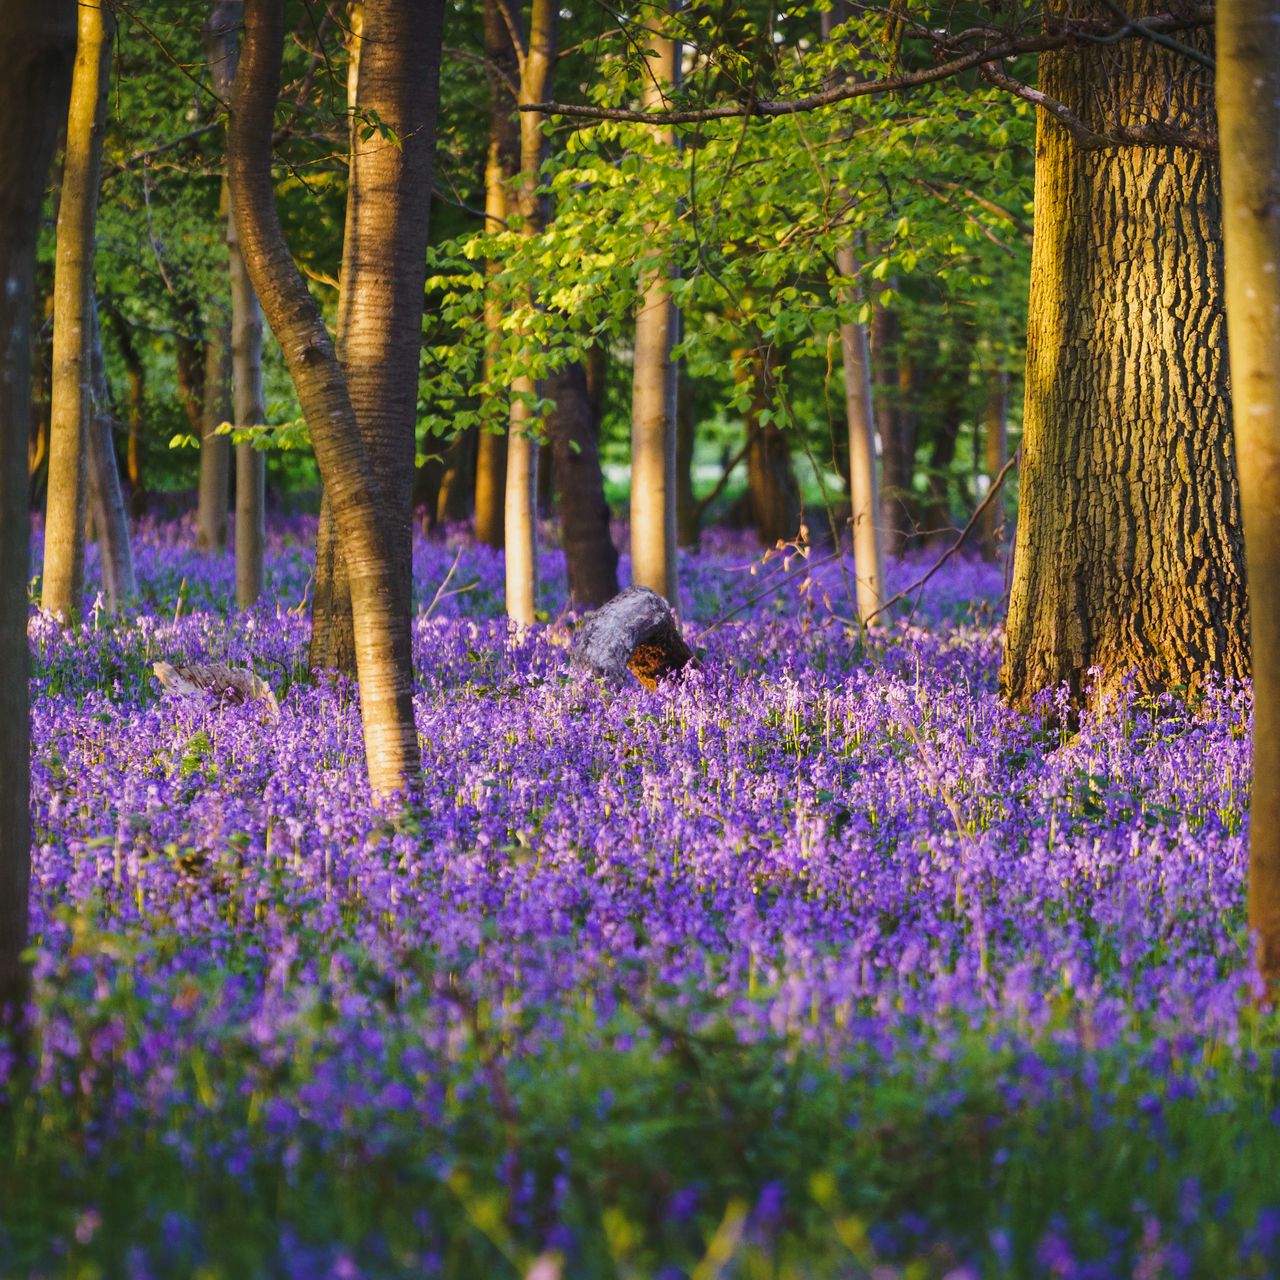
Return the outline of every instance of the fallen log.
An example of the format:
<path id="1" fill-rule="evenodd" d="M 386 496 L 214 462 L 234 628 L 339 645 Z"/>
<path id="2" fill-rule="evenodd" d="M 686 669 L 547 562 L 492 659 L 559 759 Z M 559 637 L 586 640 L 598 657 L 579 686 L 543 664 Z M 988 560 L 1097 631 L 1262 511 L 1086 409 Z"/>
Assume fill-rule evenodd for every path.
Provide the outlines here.
<path id="1" fill-rule="evenodd" d="M 159 660 L 153 666 L 153 671 L 168 696 L 187 697 L 201 693 L 210 693 L 220 700 L 235 705 L 258 701 L 265 703 L 271 714 L 278 717 L 279 711 L 277 700 L 270 686 L 251 670 L 222 664 L 191 664 L 176 666 Z"/>
<path id="2" fill-rule="evenodd" d="M 586 617 L 579 626 L 570 649 L 571 659 L 575 665 L 616 685 L 623 684 L 627 671 L 648 689 L 655 689 L 664 678 L 678 674 L 698 661 L 681 636 L 675 618 L 665 598 L 646 588 L 631 586 Z"/>

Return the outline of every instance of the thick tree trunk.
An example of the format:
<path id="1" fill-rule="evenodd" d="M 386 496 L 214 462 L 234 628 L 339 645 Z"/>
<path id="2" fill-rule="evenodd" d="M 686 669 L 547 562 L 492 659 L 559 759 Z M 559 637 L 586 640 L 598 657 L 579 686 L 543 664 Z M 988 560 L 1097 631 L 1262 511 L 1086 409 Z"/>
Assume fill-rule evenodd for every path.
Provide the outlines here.
<path id="1" fill-rule="evenodd" d="M 362 717 L 371 787 L 379 797 L 419 786 L 421 763 L 412 702 L 413 675 L 410 625 L 404 590 L 405 570 L 393 560 L 393 541 L 383 526 L 383 501 L 339 362 L 317 306 L 290 255 L 275 208 L 271 174 L 273 116 L 279 88 L 284 35 L 283 0 L 245 0 L 245 38 L 232 101 L 228 146 L 229 178 L 242 251 L 259 298 L 277 336 L 306 417 L 343 548 L 351 594 Z M 438 22 L 426 24 L 437 33 L 438 54 Z"/>
<path id="2" fill-rule="evenodd" d="M 83 586 L 84 530 L 87 508 L 87 440 L 91 403 L 92 325 L 90 316 L 96 219 L 114 19 L 104 0 L 80 0 L 77 52 L 74 65 L 55 253 L 55 309 L 50 454 L 41 606 L 69 623 L 78 613 Z"/>
<path id="3" fill-rule="evenodd" d="M 1280 980 L 1280 206 L 1275 195 L 1280 191 L 1280 4 L 1275 0 L 1219 0 L 1216 12 L 1217 96 L 1225 233 L 1225 279 L 1236 441 L 1247 555 L 1253 682 L 1253 778 L 1250 818 L 1249 925 L 1255 936 L 1258 969 L 1273 991 Z"/>
<path id="4" fill-rule="evenodd" d="M 92 404 L 87 435 L 89 474 L 89 496 L 108 606 L 112 613 L 117 613 L 124 602 L 136 595 L 137 588 L 130 542 L 129 528 L 118 468 L 101 335 L 96 303 L 91 297 L 91 375 Z"/>
<path id="5" fill-rule="evenodd" d="M 1011 704 L 1025 708 L 1039 690 L 1065 682 L 1077 699 L 1100 668 L 1099 688 L 1112 687 L 1133 671 L 1139 691 L 1195 686 L 1212 673 L 1243 677 L 1248 671 L 1245 575 L 1237 483 L 1231 436 L 1222 282 L 1220 185 L 1216 159 L 1190 150 L 1163 148 L 1079 149 L 1056 122 L 1042 115 L 1039 121 L 1020 509 L 1001 684 Z M 1212 76 L 1183 56 L 1139 39 L 1087 58 L 1056 53 L 1042 57 L 1041 87 L 1094 128 L 1157 122 L 1212 131 Z M 1198 33 L 1183 38 L 1209 46 L 1209 36 Z M 1139 3 L 1134 18 L 1152 10 Z"/>
<path id="6" fill-rule="evenodd" d="M 231 348 L 234 424 L 238 428 L 264 425 L 266 415 L 262 376 L 263 315 L 240 250 L 236 219 L 228 198 L 226 232 L 231 299 Z M 237 607 L 250 608 L 262 594 L 264 583 L 265 534 L 265 454 L 248 443 L 235 444 L 235 550 Z M 215 90 L 224 101 L 231 97 L 236 74 L 242 2 L 217 3 L 205 28 L 206 53 Z"/>
<path id="7" fill-rule="evenodd" d="M 19 1018 L 25 1003 L 27 972 L 21 958 L 27 939 L 31 838 L 29 811 L 28 602 L 30 531 L 27 501 L 32 321 L 36 248 L 40 211 L 56 132 L 67 114 L 68 89 L 76 32 L 75 7 L 67 0 L 46 0 L 37 6 L 25 0 L 5 0 L 0 9 L 4 38 L 0 43 L 0 277 L 7 285 L 0 293 L 0 1019 Z"/>
<path id="8" fill-rule="evenodd" d="M 412 608 L 412 540 L 416 426 L 427 245 L 433 170 L 443 3 L 439 0 L 380 0 L 364 5 L 363 26 L 357 38 L 357 110 L 360 117 L 376 117 L 394 136 L 363 126 L 353 134 L 337 330 L 338 349 L 365 450 L 373 470 L 406 626 Z M 335 631 L 347 624 L 336 617 L 330 625 Z M 343 561 L 348 556 L 338 528 Z"/>
<path id="9" fill-rule="evenodd" d="M 774 407 L 774 358 L 771 350 L 757 349 L 735 353 L 735 365 L 739 376 L 751 380 L 752 398 L 745 425 L 747 436 L 747 504 L 752 524 L 762 545 L 768 547 L 797 538 L 803 517 L 799 487 L 792 464 L 789 439 L 773 419 L 762 421 L 765 411 Z"/>
<path id="10" fill-rule="evenodd" d="M 850 319 L 840 326 L 841 347 L 845 384 L 851 514 L 859 618 L 863 623 L 879 610 L 885 597 L 883 549 L 879 530 L 880 510 L 875 438 L 870 347 L 865 325 Z M 856 279 L 857 265 L 852 248 L 846 247 L 837 251 L 837 266 L 842 276 L 850 280 Z"/>
<path id="11" fill-rule="evenodd" d="M 696 438 L 696 425 L 693 386 L 682 363 L 677 375 L 676 489 L 677 539 L 679 547 L 697 549 L 700 543 L 700 511 L 693 487 L 693 466 Z"/>
<path id="12" fill-rule="evenodd" d="M 618 556 L 610 535 L 608 506 L 605 497 L 598 450 L 598 429 L 583 366 L 575 363 L 545 381 L 544 395 L 556 404 L 547 419 L 547 433 L 558 490 L 562 541 L 566 556 L 570 602 L 578 608 L 591 608 L 602 604 L 618 593 L 617 568 Z"/>
<path id="13" fill-rule="evenodd" d="M 520 127 L 516 114 L 516 98 L 510 87 L 518 81 L 519 71 L 511 31 L 516 19 L 505 0 L 484 0 L 484 36 L 490 95 L 490 131 L 485 174 L 486 220 L 489 231 L 502 229 L 509 212 L 508 183 L 519 165 Z M 475 487 L 475 535 L 481 543 L 498 549 L 504 545 L 507 435 L 483 431 L 477 441 Z M 492 384 L 492 353 L 500 328 L 503 313 L 496 298 L 487 299 L 484 313 L 488 342 L 485 373 L 485 384 Z"/>
<path id="14" fill-rule="evenodd" d="M 504 511 L 506 609 L 510 619 L 523 626 L 535 622 L 537 591 L 537 533 L 538 443 L 530 430 L 531 406 L 538 392 L 534 379 L 521 375 L 512 380 Z M 548 99 L 556 54 L 558 7 L 554 0 L 532 0 L 528 39 L 520 68 L 519 95 L 521 104 L 542 102 Z M 520 118 L 521 155 L 518 200 L 525 236 L 539 235 L 546 220 L 545 201 L 539 192 L 540 170 L 544 155 L 543 116 L 535 112 L 522 112 Z"/>
<path id="15" fill-rule="evenodd" d="M 197 519 L 197 544 L 204 552 L 221 552 L 225 550 L 227 539 L 232 447 L 230 439 L 216 430 L 221 424 L 232 420 L 234 412 L 231 401 L 232 365 L 229 317 L 211 313 L 206 344 L 206 357 L 200 443 L 200 462 Z"/>
<path id="16" fill-rule="evenodd" d="M 993 484 L 1002 471 L 1008 459 L 1008 398 L 1009 376 L 1007 372 L 997 370 L 990 373 L 987 397 L 984 409 L 984 437 L 985 469 L 989 482 Z M 985 557 L 997 561 L 1003 553 L 1007 512 L 1005 495 L 1001 490 L 984 511 L 981 526 L 982 547 Z"/>
<path id="17" fill-rule="evenodd" d="M 643 271 L 640 302 L 635 321 L 631 459 L 631 576 L 633 585 L 646 587 L 665 597 L 673 608 L 678 611 L 676 438 L 677 428 L 677 366 L 670 354 L 677 339 L 678 317 L 671 295 L 670 272 L 658 253 L 652 266 Z M 680 77 L 679 43 L 655 34 L 651 40 L 643 99 L 645 110 L 661 110 Z M 656 132 L 655 140 L 665 147 L 676 148 L 675 130 L 665 129 Z"/>

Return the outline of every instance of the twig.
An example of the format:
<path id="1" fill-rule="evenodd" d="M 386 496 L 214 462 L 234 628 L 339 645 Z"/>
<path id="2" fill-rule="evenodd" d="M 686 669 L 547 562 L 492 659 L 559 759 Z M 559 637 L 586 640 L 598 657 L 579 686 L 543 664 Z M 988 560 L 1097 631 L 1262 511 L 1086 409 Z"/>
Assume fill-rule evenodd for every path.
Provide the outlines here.
<path id="1" fill-rule="evenodd" d="M 939 558 L 924 576 L 886 601 L 866 617 L 863 625 L 867 627 L 873 619 L 913 593 L 923 588 L 953 555 L 957 553 L 981 517 L 993 501 L 1010 471 L 1018 464 L 1021 454 L 1021 444 L 1002 468 L 992 483 L 987 493 L 953 543 Z"/>
<path id="2" fill-rule="evenodd" d="M 700 641 L 720 626 L 748 608 L 778 591 L 788 583 L 812 570 L 833 562 L 843 556 L 843 550 L 838 550 L 832 554 L 817 561 L 806 561 L 804 566 L 792 573 L 787 575 L 765 590 L 752 597 L 722 616 L 705 629 L 699 632 L 696 638 Z"/>

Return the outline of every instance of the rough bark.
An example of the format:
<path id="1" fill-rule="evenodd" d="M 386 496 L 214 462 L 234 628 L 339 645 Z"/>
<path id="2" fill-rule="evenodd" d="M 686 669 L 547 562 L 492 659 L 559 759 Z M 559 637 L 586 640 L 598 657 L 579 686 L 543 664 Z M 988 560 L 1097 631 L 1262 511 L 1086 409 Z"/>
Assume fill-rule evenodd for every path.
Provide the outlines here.
<path id="1" fill-rule="evenodd" d="M 485 172 L 486 220 L 491 231 L 502 228 L 509 213 L 509 181 L 519 166 L 520 128 L 511 86 L 518 82 L 519 70 L 511 33 L 515 18 L 508 7 L 506 19 L 502 11 L 508 0 L 484 0 L 484 32 L 487 72 L 490 94 L 490 130 Z M 477 441 L 475 487 L 475 535 L 481 543 L 498 549 L 504 545 L 504 512 L 506 477 L 507 435 L 483 431 Z M 484 382 L 491 384 L 493 364 L 491 353 L 497 341 L 502 318 L 500 303 L 490 296 L 485 305 L 485 326 L 489 335 Z"/>
<path id="2" fill-rule="evenodd" d="M 1257 968 L 1273 990 L 1280 981 L 1280 201 L 1280 5 L 1274 0 L 1219 0 L 1216 13 L 1217 97 L 1225 237 L 1225 283 L 1237 453 L 1250 590 L 1249 613 L 1253 678 L 1253 781 L 1250 808 L 1248 918 L 1255 939 Z"/>
<path id="3" fill-rule="evenodd" d="M 66 115 L 76 28 L 75 6 L 67 0 L 48 0 L 36 6 L 24 0 L 1 0 L 0 11 L 0 187 L 0 277 L 7 285 L 0 293 L 0 1017 L 19 1015 L 25 1003 L 28 976 L 20 955 L 26 946 L 30 865 L 28 655 L 27 632 L 30 528 L 27 502 L 32 320 L 36 248 L 40 210 L 56 132 Z"/>
<path id="4" fill-rule="evenodd" d="M 537 559 L 538 442 L 531 430 L 531 404 L 539 391 L 533 379 L 521 374 L 512 380 L 508 438 L 504 512 L 506 610 L 509 617 L 523 627 L 536 619 Z M 520 62 L 519 97 L 521 105 L 542 102 L 549 97 L 556 54 L 558 7 L 554 0 L 533 0 L 528 35 Z M 540 170 L 544 156 L 543 115 L 529 111 L 520 114 L 520 170 L 517 195 L 523 233 L 531 237 L 539 235 L 546 221 L 545 201 L 539 190 Z"/>
<path id="5" fill-rule="evenodd" d="M 87 435 L 89 482 L 89 498 L 108 608 L 114 614 L 137 592 L 128 521 L 121 485 L 114 439 L 113 423 L 96 302 L 91 298 L 91 409 Z"/>
<path id="6" fill-rule="evenodd" d="M 1025 708 L 1040 689 L 1065 683 L 1077 700 L 1100 667 L 1099 690 L 1113 686 L 1131 672 L 1140 691 L 1196 686 L 1211 674 L 1248 674 L 1245 576 L 1237 481 L 1231 437 L 1222 280 L 1220 184 L 1216 158 L 1192 150 L 1156 147 L 1079 150 L 1055 121 L 1041 114 L 1039 123 L 1020 505 L 1013 579 L 1001 684 L 1011 704 Z M 1203 131 L 1212 125 L 1212 75 L 1178 53 L 1136 40 L 1086 57 L 1044 56 L 1040 86 L 1094 128 L 1154 124 Z M 1208 49 L 1207 33 L 1183 37 Z M 1138 4 L 1136 19 L 1152 11 Z"/>
<path id="7" fill-rule="evenodd" d="M 226 237 L 231 298 L 231 348 L 234 425 L 239 428 L 263 425 L 266 417 L 262 375 L 263 315 L 240 249 L 236 220 L 230 197 L 227 203 Z M 234 446 L 236 523 L 235 530 L 236 598 L 238 608 L 250 608 L 262 594 L 264 583 L 265 539 L 265 454 L 246 442 Z M 217 3 L 204 30 L 206 53 L 215 90 L 224 101 L 231 96 L 239 54 L 239 33 L 243 3 L 239 0 Z"/>
<path id="8" fill-rule="evenodd" d="M 370 782 L 375 795 L 384 796 L 418 787 L 421 763 L 412 702 L 413 677 L 410 624 L 403 591 L 404 571 L 393 559 L 392 542 L 382 524 L 382 502 L 375 473 L 361 434 L 342 369 L 319 310 L 289 252 L 276 211 L 271 174 L 273 115 L 279 90 L 284 34 L 283 0 L 245 0 L 245 36 L 231 104 L 227 165 L 241 246 L 256 291 L 279 342 L 306 418 L 344 552 L 351 594 L 360 700 Z"/>
<path id="9" fill-rule="evenodd" d="M 576 362 L 546 380 L 543 394 L 556 404 L 547 416 L 547 435 L 559 496 L 561 535 L 566 557 L 570 603 L 578 608 L 592 608 L 603 604 L 618 593 L 617 571 L 618 555 L 610 536 L 608 503 L 605 498 L 598 448 L 598 423 L 593 412 L 585 369 Z"/>
<path id="10" fill-rule="evenodd" d="M 114 19 L 104 0 L 82 0 L 79 6 L 78 39 L 68 117 L 55 255 L 54 347 L 49 468 L 41 606 L 68 623 L 78 614 L 83 587 L 84 531 L 87 509 L 87 442 L 91 403 L 92 325 L 90 316 L 96 219 Z"/>
<path id="11" fill-rule="evenodd" d="M 1008 459 L 1008 398 L 1009 376 L 1007 372 L 997 370 L 990 373 L 983 417 L 984 433 L 985 472 L 990 483 L 994 483 Z M 983 514 L 981 525 L 981 538 L 984 555 L 991 560 L 999 559 L 1003 553 L 1006 537 L 1007 508 L 1004 493 L 1000 492 L 993 499 Z"/>
<path id="12" fill-rule="evenodd" d="M 232 420 L 234 411 L 231 400 L 232 370 L 230 316 L 211 315 L 205 349 L 206 357 L 201 425 L 197 520 L 197 544 L 205 552 L 225 551 L 227 540 L 232 447 L 229 437 L 218 433 L 218 426 Z"/>
<path id="13" fill-rule="evenodd" d="M 585 619 L 577 630 L 571 649 L 571 658 L 576 665 L 617 686 L 625 683 L 628 671 L 648 689 L 654 689 L 662 679 L 678 673 L 696 660 L 681 636 L 678 624 L 666 599 L 646 587 L 631 587 L 613 598 Z"/>
<path id="14" fill-rule="evenodd" d="M 361 125 L 353 134 L 337 324 L 337 347 L 383 512 L 384 528 L 398 577 L 398 594 L 406 620 L 411 611 L 414 460 L 427 244 L 433 174 L 443 0 L 373 0 L 364 5 L 363 25 L 356 39 L 356 106 Z M 391 134 L 363 123 L 376 118 Z M 334 631 L 347 627 L 346 619 L 332 619 Z M 323 656 L 313 649 L 312 665 L 323 665 Z"/>
<path id="15" fill-rule="evenodd" d="M 671 295 L 670 268 L 655 251 L 654 261 L 641 275 L 640 300 L 635 322 L 631 458 L 631 574 L 633 583 L 658 591 L 678 610 L 676 437 L 677 429 L 677 365 L 670 354 L 677 339 L 678 316 Z M 646 110 L 661 110 L 680 77 L 680 44 L 655 33 L 650 42 L 643 103 Z M 673 128 L 655 130 L 654 142 L 674 150 L 678 143 Z"/>
<path id="16" fill-rule="evenodd" d="M 794 539 L 799 532 L 803 516 L 799 487 L 792 463 L 789 439 L 771 416 L 765 421 L 765 412 L 773 409 L 774 356 L 771 350 L 758 348 L 735 353 L 736 376 L 751 380 L 751 401 L 745 424 L 748 443 L 746 452 L 747 474 L 746 503 L 750 520 L 762 545 L 768 547 Z"/>

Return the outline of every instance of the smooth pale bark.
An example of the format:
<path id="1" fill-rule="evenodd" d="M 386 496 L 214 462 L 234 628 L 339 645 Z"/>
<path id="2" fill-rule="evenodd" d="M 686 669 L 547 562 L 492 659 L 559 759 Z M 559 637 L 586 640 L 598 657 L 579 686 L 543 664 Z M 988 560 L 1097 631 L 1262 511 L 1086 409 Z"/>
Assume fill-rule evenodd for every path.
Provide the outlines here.
<path id="1" fill-rule="evenodd" d="M 537 536 L 538 442 L 531 429 L 531 406 L 539 391 L 534 380 L 525 374 L 512 379 L 507 449 L 504 512 L 506 612 L 521 627 L 535 622 L 537 593 Z M 526 46 L 520 60 L 519 103 L 531 104 L 548 100 L 556 54 L 558 7 L 554 0 L 533 0 Z M 545 202 L 539 191 L 540 171 L 545 151 L 542 113 L 522 112 L 520 116 L 520 168 L 517 197 L 524 235 L 538 236 L 546 222 Z"/>
<path id="2" fill-rule="evenodd" d="M 115 24 L 111 11 L 102 0 L 80 0 L 78 38 L 67 121 L 66 144 L 56 236 L 53 360 L 50 448 L 41 605 L 67 623 L 78 613 L 83 587 L 84 531 L 87 509 L 87 437 L 91 411 L 92 339 L 91 307 L 95 232 L 110 63 Z"/>
<path id="3" fill-rule="evenodd" d="M 1223 292 L 1220 182 L 1216 157 L 1184 149 L 1128 147 L 1081 151 L 1054 120 L 1039 118 L 1020 507 L 1001 685 L 1011 705 L 1026 707 L 1040 690 L 1066 684 L 1077 703 L 1091 683 L 1102 693 L 1132 674 L 1140 693 L 1197 686 L 1213 674 L 1240 678 L 1248 673 L 1245 563 L 1231 425 Z M 1041 59 L 1041 87 L 1097 130 L 1156 121 L 1201 131 L 1212 130 L 1213 75 L 1181 55 L 1140 39 L 1092 55 L 1046 54 Z M 1211 35 L 1196 31 L 1180 38 L 1208 50 Z M 1137 19 L 1152 12 L 1152 0 L 1131 9 Z"/>
<path id="4" fill-rule="evenodd" d="M 849 484 L 858 614 L 863 623 L 879 610 L 885 597 L 883 549 L 879 531 L 880 507 L 873 401 L 871 356 L 866 326 L 851 319 L 841 324 L 840 333 L 845 389 L 849 468 Z M 842 277 L 849 280 L 856 279 L 858 267 L 852 248 L 847 246 L 837 250 L 837 267 Z"/>
<path id="5" fill-rule="evenodd" d="M 993 371 L 990 376 L 983 418 L 984 434 L 985 471 L 989 482 L 993 484 L 1002 471 L 1008 459 L 1008 399 L 1009 377 L 1007 371 Z M 981 526 L 983 554 L 994 561 L 1003 553 L 1007 512 L 1005 495 L 1002 490 L 993 498 L 983 514 Z"/>
<path id="6" fill-rule="evenodd" d="M 1249 925 L 1255 936 L 1258 970 L 1271 986 L 1280 981 L 1280 201 L 1280 4 L 1275 0 L 1219 0 L 1216 11 L 1217 99 L 1225 239 L 1225 285 L 1236 444 L 1250 591 L 1249 614 L 1253 680 L 1253 781 L 1250 805 Z"/>
<path id="7" fill-rule="evenodd" d="M 803 516 L 799 487 L 791 460 L 790 445 L 784 432 L 773 419 L 763 421 L 766 411 L 774 408 L 774 358 L 772 350 L 757 348 L 734 353 L 736 376 L 750 383 L 751 399 L 745 423 L 747 438 L 747 481 L 746 502 L 751 522 L 762 545 L 768 547 L 795 539 L 799 533 Z"/>
<path id="8" fill-rule="evenodd" d="M 519 68 L 511 33 L 515 18 L 505 0 L 484 0 L 484 37 L 490 96 L 490 129 L 485 171 L 486 223 L 490 231 L 501 229 L 509 213 L 509 181 L 519 166 L 520 126 L 516 113 L 516 97 L 510 86 L 518 82 Z M 475 470 L 475 535 L 482 544 L 501 549 L 504 542 L 507 435 L 483 431 L 477 442 Z M 484 313 L 488 341 L 484 374 L 486 386 L 493 384 L 493 351 L 498 342 L 502 316 L 501 305 L 492 295 L 487 298 Z M 497 263 L 491 263 L 490 272 L 498 270 Z"/>
<path id="9" fill-rule="evenodd" d="M 632 583 L 658 592 L 678 611 L 677 504 L 676 450 L 677 444 L 677 365 L 671 351 L 677 340 L 678 317 L 672 298 L 669 268 L 659 260 L 641 274 L 641 295 L 635 323 L 632 405 L 630 534 Z M 661 111 L 680 76 L 680 44 L 655 33 L 650 43 L 643 97 L 643 109 Z M 673 150 L 678 144 L 673 128 L 654 130 L 653 142 Z"/>
<path id="10" fill-rule="evenodd" d="M 443 0 L 368 0 L 355 54 L 358 127 L 353 134 L 337 327 L 337 349 L 381 503 L 384 529 L 397 575 L 399 605 L 407 626 L 412 607 L 412 540 L 416 426 L 428 232 L 434 160 Z M 376 118 L 392 136 L 364 123 Z M 348 624 L 335 617 L 329 626 L 335 631 Z M 348 556 L 338 528 L 343 562 Z M 313 650 L 313 665 L 322 656 Z"/>
<path id="11" fill-rule="evenodd" d="M 344 550 L 354 618 L 357 674 L 370 784 L 376 796 L 417 789 L 421 770 L 420 749 L 414 721 L 411 634 L 402 588 L 405 570 L 393 559 L 391 539 L 384 530 L 378 482 L 363 440 L 342 369 L 319 310 L 289 252 L 276 210 L 271 173 L 273 117 L 279 89 L 284 36 L 283 0 L 245 0 L 244 41 L 231 104 L 228 149 L 229 178 L 243 256 L 264 311 L 278 339 L 305 416 Z"/>
<path id="12" fill-rule="evenodd" d="M 137 588 L 130 542 L 129 525 L 119 476 L 101 334 L 96 302 L 91 298 L 91 411 L 87 434 L 89 474 L 89 498 L 108 608 L 113 613 L 118 612 L 123 603 L 136 595 Z"/>
<path id="13" fill-rule="evenodd" d="M 238 428 L 264 425 L 266 413 L 262 377 L 262 312 L 240 250 L 237 226 L 229 194 L 226 209 L 226 237 L 231 298 L 231 349 L 234 425 Z M 250 608 L 263 593 L 265 570 L 265 454 L 248 443 L 235 444 L 235 550 L 237 607 Z M 204 29 L 205 49 L 215 91 L 223 101 L 230 99 L 236 75 L 243 4 L 236 0 L 216 4 Z"/>
<path id="14" fill-rule="evenodd" d="M 197 525 L 197 545 L 205 552 L 225 551 L 227 541 L 232 447 L 230 438 L 217 430 L 219 426 L 232 420 L 234 412 L 231 399 L 232 375 L 230 316 L 213 314 L 210 318 L 205 350 L 206 354 L 201 425 Z"/>
<path id="15" fill-rule="evenodd" d="M 610 513 L 605 497 L 598 448 L 599 427 L 583 365 L 576 362 L 546 380 L 544 393 L 555 405 L 548 415 L 546 428 L 558 492 L 562 542 L 565 550 L 570 602 L 579 609 L 600 606 L 618 593 L 617 565 L 619 557 L 610 537 Z"/>
<path id="16" fill-rule="evenodd" d="M 67 0 L 0 0 L 0 207 L 0 338 L 0 1018 L 20 1016 L 27 990 L 27 970 L 20 957 L 26 945 L 30 867 L 28 653 L 27 631 L 30 530 L 27 496 L 34 274 L 40 211 L 56 133 L 66 114 L 76 28 L 75 6 Z"/>

